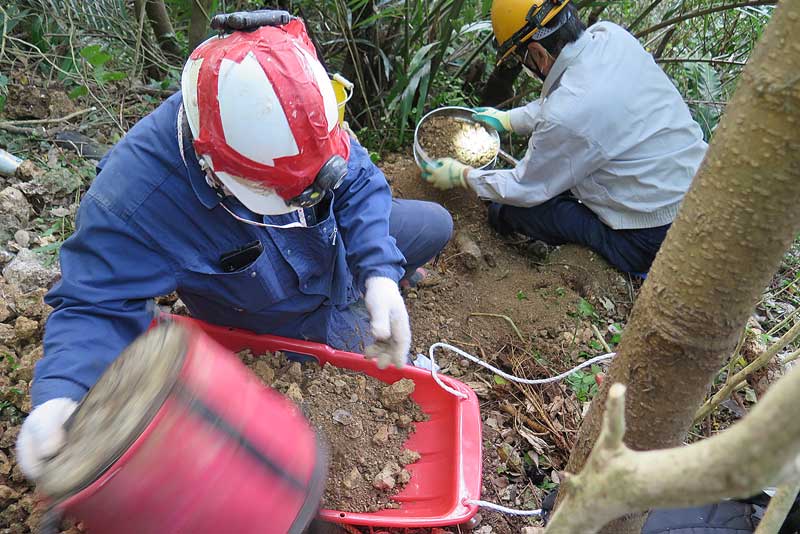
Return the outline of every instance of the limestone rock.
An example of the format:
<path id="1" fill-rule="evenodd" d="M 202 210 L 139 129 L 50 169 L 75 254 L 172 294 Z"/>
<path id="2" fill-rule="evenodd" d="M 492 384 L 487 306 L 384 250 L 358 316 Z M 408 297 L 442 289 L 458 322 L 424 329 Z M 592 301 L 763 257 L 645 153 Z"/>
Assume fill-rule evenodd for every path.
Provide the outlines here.
<path id="1" fill-rule="evenodd" d="M 0 437 L 0 449 L 9 448 L 15 446 L 16 441 L 21 427 L 21 425 L 17 425 L 15 426 L 11 426 L 7 428 Z"/>
<path id="2" fill-rule="evenodd" d="M 342 409 L 338 409 L 333 412 L 332 417 L 333 420 L 338 423 L 346 426 L 352 424 L 354 420 L 353 415 L 349 411 Z"/>
<path id="3" fill-rule="evenodd" d="M 14 326 L 9 324 L 0 323 L 0 345 L 13 345 L 14 339 L 15 339 Z"/>
<path id="4" fill-rule="evenodd" d="M 24 228 L 28 222 L 32 212 L 31 207 L 27 200 L 21 191 L 13 187 L 7 187 L 0 192 L 0 243 L 4 243 L 13 237 L 15 231 Z"/>
<path id="5" fill-rule="evenodd" d="M 299 386 L 295 383 L 291 383 L 288 388 L 286 394 L 287 398 L 294 402 L 298 404 L 302 403 L 304 399 L 301 391 Z"/>
<path id="6" fill-rule="evenodd" d="M 414 382 L 412 380 L 404 378 L 395 382 L 389 386 L 385 387 L 382 391 L 381 396 L 381 400 L 384 405 L 389 407 L 397 405 L 401 403 L 409 397 L 414 392 L 415 386 Z"/>
<path id="7" fill-rule="evenodd" d="M 52 309 L 44 301 L 44 297 L 48 290 L 43 287 L 24 293 L 19 293 L 15 295 L 14 306 L 20 315 L 34 319 L 46 319 Z"/>
<path id="8" fill-rule="evenodd" d="M 14 326 L 15 334 L 18 342 L 25 342 L 31 339 L 36 333 L 38 329 L 39 323 L 26 317 L 21 316 L 16 319 Z"/>
<path id="9" fill-rule="evenodd" d="M 352 489 L 358 486 L 360 482 L 363 478 L 359 470 L 355 467 L 353 467 L 344 480 L 343 484 L 347 489 Z"/>
<path id="10" fill-rule="evenodd" d="M 7 282 L 18 286 L 22 292 L 26 292 L 41 288 L 49 288 L 59 275 L 58 268 L 45 266 L 39 256 L 28 249 L 21 249 L 14 260 L 4 267 L 2 272 L 4 277 Z"/>
<path id="11" fill-rule="evenodd" d="M 397 483 L 396 478 L 400 474 L 402 470 L 396 462 L 388 462 L 379 474 L 375 478 L 373 481 L 373 487 L 384 491 L 393 489 Z"/>
<path id="12" fill-rule="evenodd" d="M 9 502 L 18 498 L 19 494 L 15 491 L 9 487 L 4 485 L 0 485 L 0 506 L 4 507 Z"/>
<path id="13" fill-rule="evenodd" d="M 26 230 L 21 229 L 14 232 L 14 239 L 20 247 L 25 248 L 29 246 L 31 240 L 30 235 Z"/>
<path id="14" fill-rule="evenodd" d="M 410 472 L 403 468 L 397 477 L 397 482 L 401 484 L 405 484 L 409 482 L 411 478 L 411 476 Z"/>
<path id="15" fill-rule="evenodd" d="M 377 432 L 375 434 L 372 439 L 372 442 L 377 445 L 384 445 L 388 442 L 389 436 L 389 425 L 380 425 Z"/>
<path id="16" fill-rule="evenodd" d="M 400 463 L 405 466 L 414 463 L 420 459 L 421 455 L 416 451 L 408 449 L 404 449 L 401 453 L 398 459 Z"/>
<path id="17" fill-rule="evenodd" d="M 33 377 L 34 365 L 43 357 L 43 349 L 42 345 L 37 345 L 32 349 L 23 354 L 18 360 L 13 375 L 16 379 L 30 382 Z"/>
<path id="18" fill-rule="evenodd" d="M 10 460 L 6 454 L 0 449 L 0 475 L 10 475 L 12 468 L 12 464 Z"/>

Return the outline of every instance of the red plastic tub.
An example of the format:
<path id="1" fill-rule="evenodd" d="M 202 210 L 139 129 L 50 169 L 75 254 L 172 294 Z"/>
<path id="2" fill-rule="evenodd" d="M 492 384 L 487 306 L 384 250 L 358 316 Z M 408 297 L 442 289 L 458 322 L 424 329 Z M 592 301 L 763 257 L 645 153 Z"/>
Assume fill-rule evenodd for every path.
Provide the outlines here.
<path id="1" fill-rule="evenodd" d="M 69 423 L 67 444 L 48 466 L 49 472 L 39 480 L 39 487 L 51 504 L 46 526 L 57 513 L 79 519 L 91 534 L 222 534 L 302 533 L 316 514 L 326 477 L 326 463 L 315 433 L 297 408 L 276 392 L 263 386 L 230 351 L 197 328 L 177 329 L 186 323 L 175 321 L 138 339 L 114 364 L 114 372 L 105 374 L 89 393 Z M 140 399 L 130 394 L 133 388 L 139 389 Z M 131 362 L 147 360 L 141 368 Z M 116 387 L 123 394 L 113 398 Z"/>
<path id="2" fill-rule="evenodd" d="M 415 380 L 416 388 L 412 397 L 429 417 L 428 421 L 416 424 L 416 431 L 409 439 L 405 446 L 420 453 L 422 459 L 407 467 L 413 476 L 407 486 L 394 499 L 402 505 L 398 508 L 372 513 L 353 513 L 334 510 L 321 510 L 320 517 L 331 522 L 378 527 L 413 528 L 456 525 L 468 521 L 477 511 L 477 507 L 465 501 L 480 498 L 482 464 L 481 457 L 482 436 L 478 400 L 473 390 L 461 382 L 450 377 L 439 376 L 447 385 L 468 395 L 466 399 L 457 398 L 440 388 L 434 381 L 428 371 L 410 366 L 380 370 L 372 360 L 367 360 L 361 355 L 333 349 L 327 345 L 267 335 L 258 335 L 248 331 L 213 325 L 185 317 L 173 317 L 179 321 L 187 321 L 200 328 L 224 347 L 236 352 L 249 348 L 256 354 L 267 351 L 288 351 L 315 357 L 321 364 L 330 363 L 338 367 L 359 371 L 388 383 L 407 378 Z"/>

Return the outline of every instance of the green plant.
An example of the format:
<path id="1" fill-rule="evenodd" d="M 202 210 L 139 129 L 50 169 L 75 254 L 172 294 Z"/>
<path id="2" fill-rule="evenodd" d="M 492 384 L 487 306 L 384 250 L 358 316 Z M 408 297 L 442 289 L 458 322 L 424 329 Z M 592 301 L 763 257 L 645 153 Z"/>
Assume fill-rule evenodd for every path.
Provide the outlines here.
<path id="1" fill-rule="evenodd" d="M 102 86 L 110 82 L 122 80 L 127 77 L 127 73 L 116 70 L 109 70 L 105 65 L 112 59 L 112 55 L 99 44 L 95 44 L 84 47 L 80 50 L 79 55 L 85 62 L 87 70 L 90 71 L 94 80 L 98 85 Z M 69 92 L 69 97 L 73 99 L 86 95 L 90 92 L 86 84 L 80 84 Z"/>
<path id="2" fill-rule="evenodd" d="M 42 238 L 55 237 L 55 241 L 45 245 L 32 249 L 33 252 L 45 255 L 44 265 L 52 265 L 56 260 L 61 247 L 66 239 L 74 232 L 74 224 L 71 218 L 67 217 L 60 217 L 51 221 L 41 235 Z M 43 225 L 48 224 L 43 221 Z"/>
<path id="3" fill-rule="evenodd" d="M 518 290 L 518 293 L 517 291 L 516 296 L 517 300 L 527 300 L 528 298 L 526 294 L 523 290 Z"/>
<path id="4" fill-rule="evenodd" d="M 545 477 L 543 481 L 536 486 L 545 491 L 551 491 L 557 488 L 558 484 L 552 481 L 549 477 Z"/>
<path id="5" fill-rule="evenodd" d="M 618 345 L 621 340 L 622 333 L 623 329 L 622 325 L 618 323 L 613 323 L 610 328 L 612 335 L 611 339 L 609 343 L 612 347 Z"/>
<path id="6" fill-rule="evenodd" d="M 597 365 L 592 365 L 589 371 L 583 370 L 577 371 L 566 378 L 567 383 L 581 402 L 586 402 L 592 399 L 597 392 L 597 384 L 595 378 L 596 375 L 601 372 L 601 368 Z"/>

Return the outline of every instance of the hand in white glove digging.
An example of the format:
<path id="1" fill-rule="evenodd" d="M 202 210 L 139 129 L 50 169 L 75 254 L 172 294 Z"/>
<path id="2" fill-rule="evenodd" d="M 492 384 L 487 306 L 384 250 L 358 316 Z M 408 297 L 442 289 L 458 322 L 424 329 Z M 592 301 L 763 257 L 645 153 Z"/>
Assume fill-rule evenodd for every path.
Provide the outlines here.
<path id="1" fill-rule="evenodd" d="M 389 278 L 383 277 L 373 277 L 366 280 L 365 303 L 370 316 L 372 332 L 376 339 L 376 343 L 364 349 L 367 358 L 372 359 L 377 358 L 377 364 L 380 369 L 386 369 L 391 363 L 400 369 L 405 363 L 410 346 L 411 336 L 408 313 L 396 282 Z"/>
<path id="2" fill-rule="evenodd" d="M 35 408 L 26 419 L 23 424 L 17 439 L 17 458 L 22 472 L 31 480 L 36 480 L 41 476 L 45 462 L 50 458 L 56 455 L 63 445 L 66 435 L 64 424 L 78 406 L 74 400 L 67 398 L 57 398 L 46 402 Z"/>

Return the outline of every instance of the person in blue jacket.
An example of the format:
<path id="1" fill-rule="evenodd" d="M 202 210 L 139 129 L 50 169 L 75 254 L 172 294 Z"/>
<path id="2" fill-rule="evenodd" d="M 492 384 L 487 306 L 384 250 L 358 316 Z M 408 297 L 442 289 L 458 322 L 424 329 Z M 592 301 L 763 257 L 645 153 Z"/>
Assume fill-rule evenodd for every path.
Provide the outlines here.
<path id="1" fill-rule="evenodd" d="M 440 252 L 452 235 L 450 213 L 435 203 L 393 199 L 386 180 L 363 147 L 338 124 L 338 107 L 330 81 L 298 18 L 282 26 L 269 26 L 210 39 L 195 50 L 183 70 L 181 91 L 135 125 L 98 165 L 98 176 L 82 200 L 74 233 L 61 248 L 62 278 L 45 299 L 54 309 L 45 327 L 44 358 L 37 363 L 32 389 L 34 409 L 20 431 L 17 450 L 21 468 L 34 481 L 41 472 L 43 459 L 55 453 L 63 442 L 63 423 L 116 356 L 149 326 L 153 318 L 152 298 L 176 291 L 193 316 L 212 323 L 330 344 L 338 349 L 364 351 L 382 367 L 404 364 L 410 345 L 409 318 L 397 283 Z"/>

